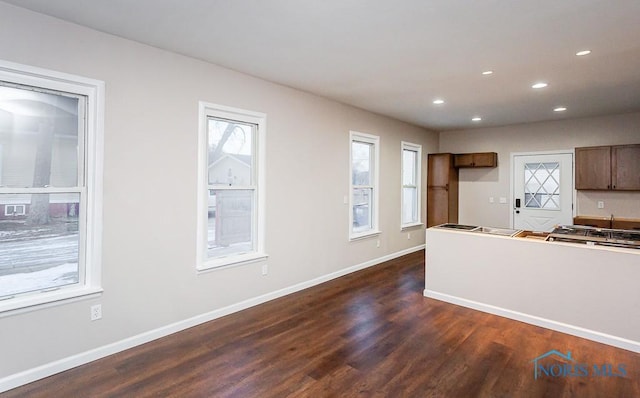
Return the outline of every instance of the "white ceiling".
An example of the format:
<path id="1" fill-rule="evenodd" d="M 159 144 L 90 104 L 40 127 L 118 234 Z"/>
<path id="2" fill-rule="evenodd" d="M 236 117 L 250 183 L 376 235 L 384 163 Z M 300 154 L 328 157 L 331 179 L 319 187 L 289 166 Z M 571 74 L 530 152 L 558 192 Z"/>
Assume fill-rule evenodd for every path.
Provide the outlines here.
<path id="1" fill-rule="evenodd" d="M 640 111 L 640 1 L 636 0 L 397 0 L 116 0 L 102 1 L 72 0 L 3 0 L 9 3 L 80 24 L 102 31 L 190 56 L 432 129 L 439 130 L 492 126 L 636 111 Z M 530 86 L 537 81 L 549 82 L 546 89 L 534 90 Z M 574 56 L 581 49 L 591 49 L 593 54 L 583 57 Z M 565 113 L 552 112 L 559 105 L 569 108 Z M 431 104 L 437 97 L 447 101 L 439 106 Z M 475 115 L 483 117 L 481 122 L 470 122 Z M 481 71 L 494 70 L 493 75 L 483 76 Z"/>

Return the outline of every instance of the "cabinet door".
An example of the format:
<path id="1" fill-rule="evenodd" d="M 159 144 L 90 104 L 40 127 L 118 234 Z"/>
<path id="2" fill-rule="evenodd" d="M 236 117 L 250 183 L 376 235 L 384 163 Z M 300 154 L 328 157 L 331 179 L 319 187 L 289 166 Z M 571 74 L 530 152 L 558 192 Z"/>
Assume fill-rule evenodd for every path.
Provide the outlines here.
<path id="1" fill-rule="evenodd" d="M 453 166 L 453 155 L 448 153 L 442 154 L 429 154 L 428 159 L 428 178 L 427 201 L 427 226 L 429 227 L 449 222 L 457 222 L 457 212 L 458 179 L 457 170 Z"/>
<path id="2" fill-rule="evenodd" d="M 454 157 L 454 167 L 473 167 L 474 163 L 474 156 L 471 152 L 467 154 L 455 154 Z"/>
<path id="3" fill-rule="evenodd" d="M 616 190 L 640 190 L 640 145 L 625 145 L 621 146 L 612 146 L 612 188 Z"/>
<path id="4" fill-rule="evenodd" d="M 428 186 L 434 186 L 443 187 L 449 184 L 452 160 L 452 155 L 448 153 L 443 154 L 428 154 Z"/>
<path id="5" fill-rule="evenodd" d="M 493 152 L 484 152 L 482 153 L 476 153 L 454 154 L 454 167 L 458 168 L 481 167 L 497 167 L 497 153 Z"/>
<path id="6" fill-rule="evenodd" d="M 575 156 L 576 168 L 575 173 L 576 179 L 576 189 L 593 190 L 606 190 L 611 188 L 611 147 L 607 146 L 600 147 L 591 147 L 575 148 Z"/>
<path id="7" fill-rule="evenodd" d="M 427 189 L 427 227 L 438 225 L 445 223 L 450 222 L 449 195 L 448 189 L 441 187 L 436 187 Z"/>
<path id="8" fill-rule="evenodd" d="M 487 152 L 485 153 L 473 153 L 473 167 L 497 167 L 497 154 L 494 152 Z"/>

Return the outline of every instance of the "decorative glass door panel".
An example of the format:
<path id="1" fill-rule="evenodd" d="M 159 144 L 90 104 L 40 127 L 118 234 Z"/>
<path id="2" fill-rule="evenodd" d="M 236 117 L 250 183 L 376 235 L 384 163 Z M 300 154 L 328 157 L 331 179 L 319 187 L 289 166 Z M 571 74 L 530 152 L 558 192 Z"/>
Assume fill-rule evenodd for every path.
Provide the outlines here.
<path id="1" fill-rule="evenodd" d="M 556 225 L 571 224 L 573 216 L 573 155 L 569 153 L 554 153 L 552 154 L 530 154 L 514 155 L 513 160 L 513 194 L 512 198 L 513 210 L 513 228 L 537 231 L 551 231 Z"/>
<path id="2" fill-rule="evenodd" d="M 525 207 L 552 210 L 560 210 L 560 162 L 538 162 L 536 163 L 525 163 L 524 170 L 524 199 Z"/>

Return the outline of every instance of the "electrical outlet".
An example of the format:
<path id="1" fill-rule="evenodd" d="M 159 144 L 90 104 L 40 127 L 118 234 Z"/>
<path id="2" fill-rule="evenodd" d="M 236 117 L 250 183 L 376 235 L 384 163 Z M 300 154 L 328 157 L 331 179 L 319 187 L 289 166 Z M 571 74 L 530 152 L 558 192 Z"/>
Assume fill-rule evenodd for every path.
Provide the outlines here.
<path id="1" fill-rule="evenodd" d="M 489 197 L 489 203 L 493 204 L 495 202 L 494 197 Z"/>
<path id="2" fill-rule="evenodd" d="M 102 318 L 102 315 L 101 304 L 99 304 L 91 306 L 90 311 L 90 317 L 92 321 L 98 320 Z"/>
<path id="3" fill-rule="evenodd" d="M 411 238 L 411 233 L 409 233 L 411 232 L 407 233 L 407 239 L 410 240 Z"/>
<path id="4" fill-rule="evenodd" d="M 268 264 L 266 263 L 262 265 L 262 275 L 267 275 L 268 273 Z"/>
<path id="5" fill-rule="evenodd" d="M 600 209 L 604 209 L 604 201 L 598 201 L 597 204 L 597 208 Z"/>
<path id="6" fill-rule="evenodd" d="M 376 247 L 379 248 L 380 246 L 380 242 L 379 238 L 376 242 Z"/>

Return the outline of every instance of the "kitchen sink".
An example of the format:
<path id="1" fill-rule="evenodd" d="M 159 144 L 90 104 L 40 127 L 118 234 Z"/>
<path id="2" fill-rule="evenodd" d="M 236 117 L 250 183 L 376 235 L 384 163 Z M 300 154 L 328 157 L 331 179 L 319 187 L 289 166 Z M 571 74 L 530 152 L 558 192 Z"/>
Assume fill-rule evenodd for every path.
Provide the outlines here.
<path id="1" fill-rule="evenodd" d="M 468 231 L 474 231 L 481 227 L 477 226 L 467 225 L 465 225 L 449 223 L 444 223 L 446 224 L 437 225 L 436 228 L 440 228 L 453 229 Z"/>

